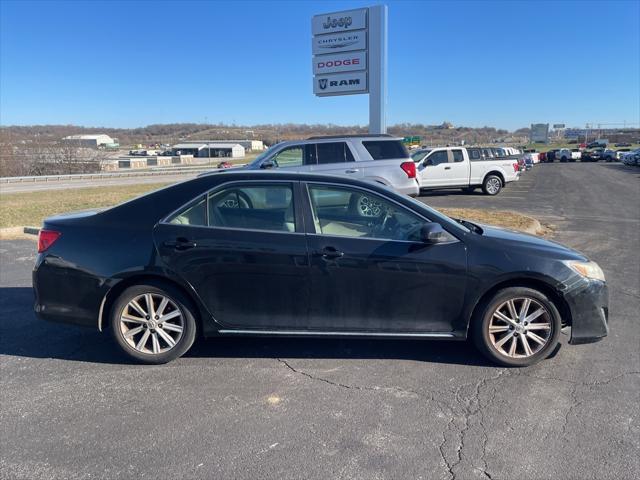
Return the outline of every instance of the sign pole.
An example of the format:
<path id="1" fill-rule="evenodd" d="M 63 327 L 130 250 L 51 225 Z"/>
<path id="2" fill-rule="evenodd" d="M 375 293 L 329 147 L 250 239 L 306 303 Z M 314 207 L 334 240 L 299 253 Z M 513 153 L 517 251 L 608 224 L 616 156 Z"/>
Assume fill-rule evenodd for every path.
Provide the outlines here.
<path id="1" fill-rule="evenodd" d="M 387 130 L 386 121 L 387 83 L 387 21 L 388 9 L 386 5 L 380 5 L 369 7 L 369 84 L 369 134 L 385 134 Z"/>

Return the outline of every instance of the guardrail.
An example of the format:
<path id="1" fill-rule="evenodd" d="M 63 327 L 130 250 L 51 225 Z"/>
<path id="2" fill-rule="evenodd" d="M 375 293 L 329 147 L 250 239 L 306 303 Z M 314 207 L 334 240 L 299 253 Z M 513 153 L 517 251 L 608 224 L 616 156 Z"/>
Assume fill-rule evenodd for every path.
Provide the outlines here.
<path id="1" fill-rule="evenodd" d="M 100 179 L 121 178 L 144 176 L 156 176 L 176 174 L 201 173 L 213 170 L 218 170 L 218 168 L 213 166 L 205 167 L 200 166 L 187 168 L 177 167 L 168 167 L 164 169 L 144 170 L 121 172 L 98 173 L 78 174 L 52 175 L 15 177 L 0 177 L 0 183 L 4 183 L 43 182 L 55 181 Z M 234 165 L 234 167 L 239 167 L 246 164 Z"/>

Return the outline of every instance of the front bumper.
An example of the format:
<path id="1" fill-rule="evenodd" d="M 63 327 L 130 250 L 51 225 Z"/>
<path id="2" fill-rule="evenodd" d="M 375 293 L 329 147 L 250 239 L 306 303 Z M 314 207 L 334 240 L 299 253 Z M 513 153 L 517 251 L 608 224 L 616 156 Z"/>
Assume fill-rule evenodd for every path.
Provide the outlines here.
<path id="1" fill-rule="evenodd" d="M 580 284 L 565 293 L 564 297 L 570 310 L 572 322 L 569 344 L 581 344 L 597 342 L 608 335 L 609 330 L 608 319 L 609 315 L 608 302 L 608 292 L 607 283 L 600 281 L 583 279 Z"/>

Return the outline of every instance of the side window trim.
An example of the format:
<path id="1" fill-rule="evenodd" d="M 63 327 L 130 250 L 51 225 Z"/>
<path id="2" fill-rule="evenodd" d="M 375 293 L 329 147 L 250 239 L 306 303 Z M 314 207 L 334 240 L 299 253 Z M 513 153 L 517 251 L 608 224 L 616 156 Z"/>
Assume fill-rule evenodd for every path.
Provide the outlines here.
<path id="1" fill-rule="evenodd" d="M 234 180 L 217 185 L 201 193 L 164 217 L 157 223 L 167 225 L 191 228 L 224 229 L 224 230 L 265 232 L 279 234 L 286 234 L 305 235 L 305 229 L 304 212 L 302 209 L 301 203 L 298 199 L 300 194 L 300 182 L 295 180 Z M 231 227 L 213 226 L 209 224 L 209 211 L 208 209 L 209 197 L 231 186 L 266 186 L 272 184 L 285 184 L 291 187 L 295 226 L 295 232 L 272 230 Z M 171 221 L 176 216 L 194 206 L 203 199 L 205 200 L 205 208 L 207 225 L 198 225 L 172 224 Z"/>

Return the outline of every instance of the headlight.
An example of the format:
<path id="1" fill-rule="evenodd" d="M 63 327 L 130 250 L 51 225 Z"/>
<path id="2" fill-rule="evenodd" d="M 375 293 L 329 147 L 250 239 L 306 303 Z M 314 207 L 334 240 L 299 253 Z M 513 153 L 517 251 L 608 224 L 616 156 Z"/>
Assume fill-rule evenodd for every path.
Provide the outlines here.
<path id="1" fill-rule="evenodd" d="M 597 263 L 592 261 L 588 262 L 570 261 L 566 261 L 565 264 L 569 266 L 573 270 L 582 276 L 588 278 L 603 281 L 605 281 L 605 277 L 604 273 Z"/>

